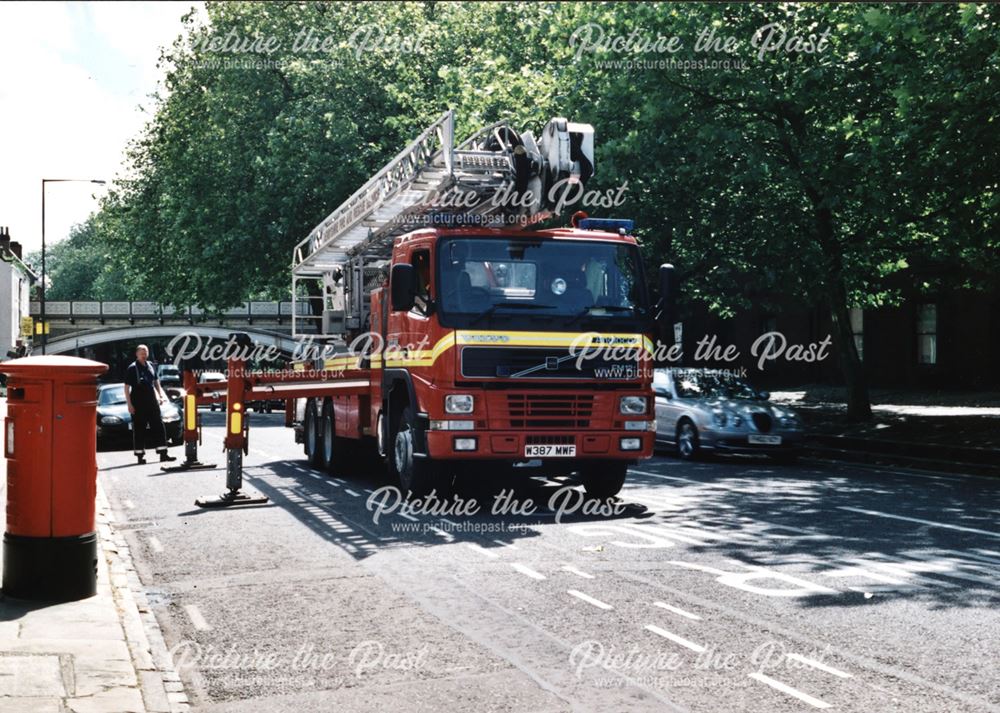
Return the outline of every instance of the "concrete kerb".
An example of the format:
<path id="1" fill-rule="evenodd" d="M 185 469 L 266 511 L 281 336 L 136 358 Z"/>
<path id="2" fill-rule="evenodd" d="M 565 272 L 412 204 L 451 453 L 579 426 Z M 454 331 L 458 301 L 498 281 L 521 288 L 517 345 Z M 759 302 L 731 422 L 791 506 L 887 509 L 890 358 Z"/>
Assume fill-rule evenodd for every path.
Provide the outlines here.
<path id="1" fill-rule="evenodd" d="M 182 713 L 190 710 L 190 704 L 183 690 L 177 690 L 180 680 L 131 558 L 130 549 L 122 532 L 115 530 L 112 509 L 99 482 L 97 488 L 97 522 L 100 544 L 110 570 L 110 581 L 115 602 L 118 608 L 127 643 L 138 677 L 144 704 L 150 713 Z"/>

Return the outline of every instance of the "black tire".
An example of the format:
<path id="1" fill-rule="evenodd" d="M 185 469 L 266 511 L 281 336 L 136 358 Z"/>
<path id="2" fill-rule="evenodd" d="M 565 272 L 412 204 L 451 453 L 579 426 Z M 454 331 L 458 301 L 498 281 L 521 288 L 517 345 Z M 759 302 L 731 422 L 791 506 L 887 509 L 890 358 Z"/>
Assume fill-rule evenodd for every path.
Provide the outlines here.
<path id="1" fill-rule="evenodd" d="M 699 435 L 697 428 L 689 419 L 684 419 L 678 424 L 676 436 L 676 448 L 678 456 L 684 460 L 696 460 L 700 455 Z"/>
<path id="2" fill-rule="evenodd" d="M 317 467 L 320 465 L 319 460 L 321 449 L 319 439 L 319 426 L 315 400 L 309 399 L 306 405 L 303 426 L 303 433 L 304 451 L 307 459 L 310 464 Z"/>
<path id="3" fill-rule="evenodd" d="M 627 474 L 628 464 L 623 462 L 609 462 L 597 464 L 588 465 L 580 469 L 580 477 L 587 495 L 595 499 L 604 500 L 615 496 L 622 490 Z"/>
<path id="4" fill-rule="evenodd" d="M 322 415 L 318 422 L 319 434 L 319 449 L 320 453 L 318 467 L 332 473 L 338 468 L 339 455 L 338 450 L 333 406 L 331 401 L 326 400 L 323 406 Z"/>
<path id="5" fill-rule="evenodd" d="M 389 453 L 390 469 L 397 477 L 401 490 L 409 496 L 418 497 L 426 496 L 434 489 L 440 497 L 446 495 L 445 488 L 447 484 L 440 465 L 434 463 L 428 458 L 414 457 L 417 428 L 416 418 L 411 408 L 407 405 L 401 413 L 391 438 L 392 448 Z"/>

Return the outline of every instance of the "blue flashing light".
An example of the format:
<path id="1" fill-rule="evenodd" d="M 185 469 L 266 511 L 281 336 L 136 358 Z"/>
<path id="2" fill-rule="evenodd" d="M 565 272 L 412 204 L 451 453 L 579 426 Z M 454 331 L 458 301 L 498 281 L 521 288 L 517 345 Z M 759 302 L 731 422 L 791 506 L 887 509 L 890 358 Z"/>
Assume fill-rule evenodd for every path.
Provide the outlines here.
<path id="1" fill-rule="evenodd" d="M 634 228 L 634 221 L 630 219 L 590 218 L 584 218 L 578 221 L 578 228 L 585 230 L 597 230 L 615 233 L 620 233 L 631 234 Z"/>

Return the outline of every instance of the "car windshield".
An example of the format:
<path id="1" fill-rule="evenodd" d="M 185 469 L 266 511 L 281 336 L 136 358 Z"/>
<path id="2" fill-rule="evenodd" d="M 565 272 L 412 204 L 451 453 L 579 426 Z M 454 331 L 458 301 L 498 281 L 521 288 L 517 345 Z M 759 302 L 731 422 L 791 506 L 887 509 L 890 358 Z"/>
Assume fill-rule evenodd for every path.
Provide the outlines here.
<path id="1" fill-rule="evenodd" d="M 741 399 L 751 400 L 760 398 L 758 392 L 745 382 L 734 377 L 703 372 L 676 372 L 674 378 L 677 392 L 679 397 L 686 398 L 708 398 Z"/>
<path id="2" fill-rule="evenodd" d="M 124 384 L 117 384 L 112 386 L 100 389 L 99 394 L 99 405 L 104 406 L 111 406 L 125 403 Z"/>
<path id="3" fill-rule="evenodd" d="M 578 321 L 605 323 L 611 320 L 639 320 L 646 315 L 646 296 L 636 247 L 628 244 L 595 241 L 549 240 L 514 238 L 451 238 L 441 242 L 439 253 L 438 303 L 445 323 L 451 326 L 465 326 L 547 321 L 554 317 L 569 318 L 568 324 Z"/>

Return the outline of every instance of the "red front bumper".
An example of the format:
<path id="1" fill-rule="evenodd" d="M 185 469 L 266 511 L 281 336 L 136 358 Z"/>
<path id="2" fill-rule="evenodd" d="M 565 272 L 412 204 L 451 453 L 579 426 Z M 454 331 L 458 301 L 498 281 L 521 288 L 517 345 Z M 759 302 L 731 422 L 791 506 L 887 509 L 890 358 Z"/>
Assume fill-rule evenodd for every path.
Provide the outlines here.
<path id="1" fill-rule="evenodd" d="M 605 431 L 528 433 L 516 431 L 486 430 L 470 431 L 426 431 L 428 454 L 431 458 L 443 460 L 468 459 L 520 461 L 533 459 L 539 456 L 526 454 L 526 448 L 531 445 L 575 446 L 575 456 L 542 458 L 550 461 L 595 459 L 610 460 L 632 460 L 650 458 L 653 453 L 655 434 L 649 431 L 639 431 L 609 430 Z M 475 450 L 461 450 L 455 446 L 458 439 L 475 439 Z M 626 450 L 622 448 L 622 439 L 640 439 L 640 448 L 636 450 Z"/>

